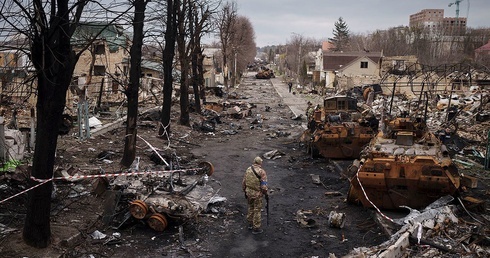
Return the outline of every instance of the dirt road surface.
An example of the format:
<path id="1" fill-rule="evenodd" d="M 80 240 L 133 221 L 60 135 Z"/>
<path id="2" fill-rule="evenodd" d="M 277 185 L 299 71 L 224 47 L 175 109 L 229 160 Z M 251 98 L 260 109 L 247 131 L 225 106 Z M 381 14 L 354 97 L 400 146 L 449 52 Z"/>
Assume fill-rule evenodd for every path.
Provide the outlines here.
<path id="1" fill-rule="evenodd" d="M 187 127 L 174 125 L 172 136 L 175 140 L 168 143 L 157 137 L 157 127 L 150 123 L 140 123 L 138 134 L 160 150 L 169 145 L 184 164 L 193 165 L 195 160 L 212 162 L 216 169 L 209 182 L 226 201 L 217 204 L 194 220 L 184 223 L 170 221 L 168 229 L 163 232 L 155 232 L 142 222 L 131 221 L 120 227 L 102 224 L 109 197 L 107 193 L 97 196 L 89 193 L 94 181 L 63 182 L 58 184 L 52 207 L 52 225 L 53 243 L 47 249 L 33 249 L 22 243 L 21 233 L 25 210 L 25 194 L 0 206 L 3 232 L 0 236 L 0 257 L 327 257 L 331 253 L 338 257 L 346 254 L 355 247 L 376 245 L 387 239 L 371 218 L 372 212 L 360 206 L 347 204 L 345 200 L 349 183 L 339 172 L 348 165 L 350 161 L 339 161 L 331 162 L 324 159 L 312 159 L 299 144 L 299 138 L 305 127 L 305 119 L 295 120 L 291 119 L 305 113 L 307 100 L 319 104 L 320 98 L 288 91 L 287 85 L 278 78 L 267 80 L 256 80 L 250 72 L 236 88 L 230 89 L 230 96 L 238 96 L 228 101 L 246 102 L 255 105 L 250 116 L 242 118 L 222 117 L 214 132 L 203 132 Z M 73 168 L 83 173 L 92 173 L 101 169 L 107 173 L 119 171 L 118 163 L 122 156 L 124 127 L 122 125 L 102 135 L 97 135 L 86 141 L 78 141 L 74 135 L 60 138 L 57 156 L 57 166 L 64 169 Z M 269 216 L 264 208 L 262 215 L 264 233 L 256 235 L 252 234 L 245 221 L 246 203 L 241 187 L 242 175 L 257 155 L 264 158 L 263 168 L 268 172 L 270 195 Z M 156 166 L 150 161 L 151 149 L 139 140 L 137 156 L 141 156 L 140 166 L 152 169 Z M 346 214 L 346 220 L 343 228 L 329 227 L 328 216 L 333 211 Z M 111 162 L 102 162 L 95 157 L 103 151 L 112 151 Z M 94 239 L 91 235 L 96 230 L 109 236 L 101 240 Z M 263 154 L 276 150 L 274 159 L 266 159 Z M 201 116 L 193 114 L 192 122 L 200 122 Z M 325 192 L 339 192 L 339 195 L 326 195 Z M 320 182 L 314 183 L 313 176 L 319 176 Z M 12 193 L 4 191 L 2 199 Z M 227 133 L 232 127 L 235 133 Z"/>

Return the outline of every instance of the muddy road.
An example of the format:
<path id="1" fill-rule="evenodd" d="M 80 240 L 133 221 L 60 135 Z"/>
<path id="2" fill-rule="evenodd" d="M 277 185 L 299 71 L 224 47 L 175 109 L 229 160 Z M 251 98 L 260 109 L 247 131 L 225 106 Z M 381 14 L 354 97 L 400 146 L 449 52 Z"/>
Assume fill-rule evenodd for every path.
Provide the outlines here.
<path id="1" fill-rule="evenodd" d="M 332 163 L 324 159 L 313 159 L 307 155 L 305 149 L 300 145 L 298 140 L 304 129 L 305 120 L 291 120 L 295 115 L 284 102 L 296 103 L 296 108 L 306 107 L 307 96 L 303 97 L 298 94 L 287 93 L 287 86 L 273 78 L 274 86 L 267 80 L 257 80 L 247 76 L 236 91 L 249 102 L 256 104 L 254 114 L 263 117 L 262 125 L 252 124 L 255 116 L 245 119 L 251 122 L 247 128 L 246 123 L 237 135 L 206 139 L 199 148 L 195 148 L 191 151 L 198 157 L 211 161 L 215 164 L 216 172 L 213 176 L 222 186 L 220 194 L 229 199 L 224 206 L 230 215 L 225 215 L 214 221 L 201 225 L 210 253 L 219 257 L 306 257 L 317 256 L 324 257 L 331 253 L 342 255 L 359 246 L 368 246 L 380 243 L 385 238 L 370 218 L 371 213 L 363 208 L 345 203 L 348 186 L 348 180 L 341 177 L 339 169 L 348 165 L 349 161 L 338 161 Z M 268 173 L 270 194 L 269 219 L 264 209 L 262 218 L 264 233 L 259 235 L 252 235 L 245 222 L 246 204 L 241 188 L 241 182 L 244 172 L 256 156 L 262 156 L 266 153 L 275 150 L 283 154 L 276 159 L 264 159 L 263 167 Z M 345 213 L 347 218 L 343 229 L 329 227 L 328 218 L 331 211 Z M 298 222 L 299 214 L 305 214 L 310 223 L 306 226 Z M 321 183 L 316 185 L 312 179 L 312 175 L 319 175 Z M 325 195 L 326 192 L 340 192 L 340 196 Z"/>
<path id="2" fill-rule="evenodd" d="M 355 247 L 376 245 L 387 239 L 374 222 L 371 211 L 359 206 L 345 203 L 349 183 L 339 172 L 348 165 L 349 161 L 330 161 L 323 159 L 312 159 L 298 141 L 304 129 L 305 119 L 292 119 L 305 112 L 307 100 L 318 103 L 319 97 L 288 92 L 287 86 L 277 78 L 269 80 L 257 80 L 250 72 L 236 88 L 230 89 L 229 103 L 247 103 L 251 110 L 246 117 L 222 116 L 213 133 L 177 125 L 173 126 L 170 144 L 157 136 L 157 123 L 149 121 L 139 121 L 138 135 L 159 149 L 170 148 L 183 166 L 192 166 L 201 160 L 213 163 L 215 170 L 208 183 L 217 191 L 216 195 L 227 199 L 212 205 L 194 220 L 184 222 L 169 220 L 168 228 L 162 232 L 151 230 L 145 222 L 129 219 L 123 224 L 119 221 L 104 223 L 115 196 L 109 191 L 97 195 L 93 194 L 95 181 L 57 182 L 52 204 L 52 244 L 46 249 L 36 249 L 26 246 L 21 238 L 26 196 L 21 196 L 0 206 L 2 233 L 0 237 L 0 257 L 242 257 L 327 257 L 331 252 L 338 257 L 346 254 Z M 75 171 L 80 174 L 115 173 L 120 171 L 118 164 L 122 157 L 125 131 L 123 125 L 85 141 L 78 141 L 75 135 L 61 137 L 58 146 L 56 165 L 57 170 Z M 241 187 L 243 174 L 256 156 L 262 156 L 264 160 L 263 167 L 268 174 L 270 194 L 269 216 L 264 208 L 262 216 L 264 233 L 254 236 L 245 222 L 246 202 Z M 161 169 L 151 159 L 152 150 L 146 144 L 138 139 L 137 156 L 141 157 L 140 168 L 148 170 Z M 330 227 L 328 221 L 331 211 L 347 215 L 343 228 Z M 4 177 L 5 186 L 1 196 L 5 198 L 24 189 L 21 183 L 6 182 Z M 127 210 L 129 200 L 120 200 L 114 211 L 115 218 Z M 191 114 L 191 122 L 194 126 L 204 119 L 201 115 Z M 93 234 L 97 231 L 106 235 L 105 239 L 95 239 Z M 111 153 L 110 157 L 99 159 L 101 153 Z M 172 121 L 177 124 L 179 114 L 174 114 Z M 270 159 L 264 154 L 274 152 Z M 312 177 L 319 177 L 320 182 L 315 182 Z"/>

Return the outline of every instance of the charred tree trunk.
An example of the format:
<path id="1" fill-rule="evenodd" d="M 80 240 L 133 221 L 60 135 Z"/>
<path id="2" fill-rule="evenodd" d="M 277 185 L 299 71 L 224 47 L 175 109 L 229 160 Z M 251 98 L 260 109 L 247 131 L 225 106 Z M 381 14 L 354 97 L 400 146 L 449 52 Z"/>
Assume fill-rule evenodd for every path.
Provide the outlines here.
<path id="1" fill-rule="evenodd" d="M 144 33 L 143 33 L 146 4 L 147 4 L 146 0 L 135 0 L 134 3 L 135 10 L 133 24 L 133 40 L 130 52 L 130 82 L 128 87 L 125 91 L 128 103 L 127 119 L 125 139 L 125 144 L 123 157 L 120 163 L 123 167 L 129 167 L 135 158 L 136 148 L 137 127 L 138 105 L 138 93 L 140 84 L 142 48 Z"/>
<path id="2" fill-rule="evenodd" d="M 198 50 L 197 42 L 196 38 L 198 37 L 198 29 L 195 25 L 194 18 L 196 18 L 194 14 L 195 10 L 195 6 L 191 5 L 189 8 L 189 13 L 188 17 L 189 17 L 190 30 L 190 34 L 191 40 L 190 38 L 191 56 L 191 80 L 194 96 L 195 101 L 194 106 L 196 113 L 201 114 L 200 94 L 198 80 L 198 71 L 197 66 L 198 58 L 198 54 L 197 50 Z"/>
<path id="3" fill-rule="evenodd" d="M 181 112 L 180 117 L 179 124 L 184 125 L 190 125 L 189 108 L 189 77 L 188 79 L 189 71 L 189 55 L 187 49 L 187 45 L 185 41 L 186 35 L 187 35 L 186 31 L 188 22 L 186 22 L 187 9 L 189 5 L 189 0 L 184 0 L 183 3 L 178 11 L 178 30 L 177 43 L 179 55 L 179 60 L 181 69 L 180 90 L 180 110 Z"/>
<path id="4" fill-rule="evenodd" d="M 199 84 L 198 63 L 197 64 L 198 60 L 197 54 L 198 55 L 195 51 L 196 46 L 194 46 L 191 60 L 192 66 L 192 85 L 194 94 L 195 102 L 194 106 L 195 108 L 196 113 L 200 114 L 201 113 L 201 109 L 200 88 L 201 84 Z"/>
<path id="5" fill-rule="evenodd" d="M 31 25 L 36 28 L 32 35 L 31 50 L 31 59 L 37 71 L 37 86 L 38 96 L 36 108 L 37 114 L 36 126 L 37 130 L 31 177 L 41 180 L 48 180 L 52 178 L 58 136 L 58 132 L 66 102 L 66 93 L 70 84 L 77 57 L 72 50 L 70 42 L 71 34 L 69 17 L 68 0 L 57 1 L 57 11 L 54 6 L 49 25 L 44 23 L 40 19 L 46 19 L 46 15 L 43 10 L 43 3 L 39 0 L 34 2 L 35 17 L 40 20 Z M 28 192 L 27 209 L 23 232 L 23 238 L 26 244 L 39 248 L 44 248 L 49 245 L 51 236 L 50 223 L 50 217 L 52 182 L 50 181 Z M 30 187 L 40 183 L 30 179 Z M 44 26 L 35 27 L 40 24 Z"/>
<path id="6" fill-rule="evenodd" d="M 180 4 L 180 0 L 167 0 L 167 12 L 165 40 L 165 47 L 163 53 L 163 69 L 164 75 L 163 98 L 162 113 L 161 122 L 162 124 L 159 130 L 159 135 L 168 138 L 170 131 L 170 121 L 171 101 L 173 86 L 173 77 L 172 73 L 173 69 L 173 61 L 175 54 L 175 47 L 177 31 L 177 23 L 176 10 Z"/>

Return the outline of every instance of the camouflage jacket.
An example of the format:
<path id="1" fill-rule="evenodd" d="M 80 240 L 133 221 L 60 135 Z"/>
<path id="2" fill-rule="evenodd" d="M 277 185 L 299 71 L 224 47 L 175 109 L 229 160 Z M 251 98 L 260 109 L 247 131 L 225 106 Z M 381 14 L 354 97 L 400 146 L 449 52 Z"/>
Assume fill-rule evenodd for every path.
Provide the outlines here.
<path id="1" fill-rule="evenodd" d="M 252 170 L 252 167 L 247 168 L 244 177 L 242 181 L 242 190 L 246 193 L 249 198 L 261 198 L 263 195 L 262 190 L 267 192 L 267 176 L 265 170 L 260 167 L 262 166 L 253 163 L 253 167 L 256 173 L 260 177 L 260 181 L 259 179 Z"/>

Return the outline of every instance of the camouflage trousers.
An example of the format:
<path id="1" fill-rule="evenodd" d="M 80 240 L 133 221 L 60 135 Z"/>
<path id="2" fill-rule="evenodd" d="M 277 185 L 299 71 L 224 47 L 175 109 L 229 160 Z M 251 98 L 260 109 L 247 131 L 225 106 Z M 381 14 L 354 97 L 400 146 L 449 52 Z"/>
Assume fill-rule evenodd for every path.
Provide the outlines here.
<path id="1" fill-rule="evenodd" d="M 249 224 L 253 226 L 253 228 L 257 229 L 261 227 L 261 211 L 263 203 L 263 202 L 261 197 L 257 198 L 248 198 L 248 205 L 247 220 Z"/>

